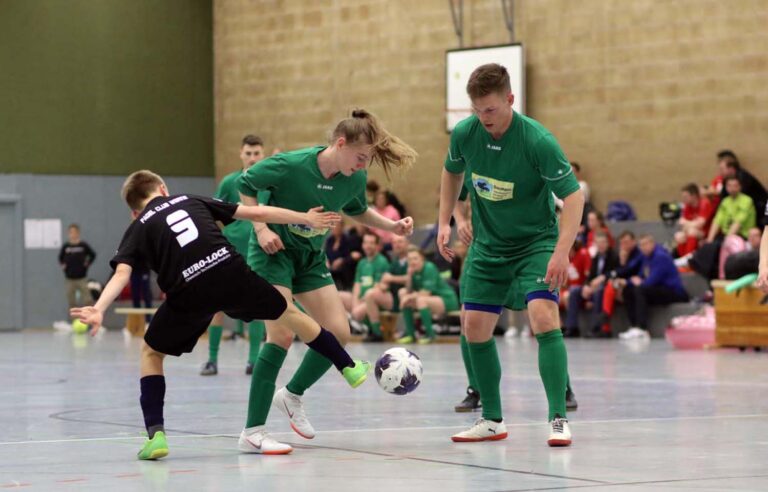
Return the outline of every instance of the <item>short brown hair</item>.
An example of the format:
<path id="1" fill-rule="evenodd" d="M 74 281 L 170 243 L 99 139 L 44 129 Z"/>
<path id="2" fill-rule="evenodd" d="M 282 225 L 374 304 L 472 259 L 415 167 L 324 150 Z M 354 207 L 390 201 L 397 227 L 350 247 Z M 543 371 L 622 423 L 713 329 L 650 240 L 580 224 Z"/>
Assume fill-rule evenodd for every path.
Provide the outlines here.
<path id="1" fill-rule="evenodd" d="M 165 184 L 162 178 L 158 175 L 148 170 L 141 170 L 133 173 L 126 178 L 121 191 L 121 196 L 132 210 L 140 211 L 142 203 L 149 197 L 151 193 L 157 190 L 160 186 Z"/>
<path id="2" fill-rule="evenodd" d="M 699 197 L 700 196 L 699 187 L 694 183 L 690 183 L 681 188 L 681 191 L 687 192 L 693 196 Z"/>
<path id="3" fill-rule="evenodd" d="M 473 71 L 469 78 L 467 85 L 467 93 L 471 99 L 474 99 L 486 96 L 492 93 L 499 93 L 505 95 L 511 92 L 511 87 L 509 74 L 505 66 L 494 63 L 479 66 Z"/>
<path id="4" fill-rule="evenodd" d="M 262 138 L 256 135 L 252 134 L 247 134 L 249 135 L 244 136 L 242 140 L 241 147 L 246 145 L 253 146 L 264 146 Z"/>

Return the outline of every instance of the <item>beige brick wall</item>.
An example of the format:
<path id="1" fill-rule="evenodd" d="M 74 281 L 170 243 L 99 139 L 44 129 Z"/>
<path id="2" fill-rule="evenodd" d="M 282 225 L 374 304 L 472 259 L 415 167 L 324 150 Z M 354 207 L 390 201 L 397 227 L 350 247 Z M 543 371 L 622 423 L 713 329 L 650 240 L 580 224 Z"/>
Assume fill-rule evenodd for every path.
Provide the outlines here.
<path id="1" fill-rule="evenodd" d="M 708 182 L 715 173 L 714 153 L 721 148 L 732 148 L 758 177 L 768 183 L 768 82 L 768 0 L 516 0 L 516 36 L 527 48 L 528 113 L 553 131 L 570 158 L 583 163 L 598 207 L 613 199 L 629 199 L 643 218 L 656 218 L 657 202 L 677 197 L 680 186 L 689 181 Z M 432 221 L 436 216 L 437 187 L 448 139 L 444 129 L 444 50 L 458 47 L 446 0 L 215 0 L 214 7 L 215 90 L 216 120 L 215 148 L 217 177 L 236 168 L 239 139 L 247 132 L 258 132 L 272 146 L 290 149 L 322 142 L 334 123 L 356 105 L 377 113 L 391 130 L 414 146 L 421 154 L 417 165 L 403 178 L 395 178 L 392 187 L 405 201 L 419 222 Z M 509 42 L 498 0 L 465 0 L 465 47 Z"/>

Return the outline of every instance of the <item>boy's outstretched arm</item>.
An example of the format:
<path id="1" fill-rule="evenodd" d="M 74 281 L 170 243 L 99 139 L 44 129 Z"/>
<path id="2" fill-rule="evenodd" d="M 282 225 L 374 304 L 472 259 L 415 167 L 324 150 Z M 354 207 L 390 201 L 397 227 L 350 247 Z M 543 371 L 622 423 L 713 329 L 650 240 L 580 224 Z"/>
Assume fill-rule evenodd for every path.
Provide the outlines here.
<path id="1" fill-rule="evenodd" d="M 75 307 L 70 310 L 70 315 L 79 319 L 83 322 L 92 326 L 91 335 L 95 335 L 100 329 L 103 319 L 103 315 L 106 310 L 123 290 L 130 280 L 130 276 L 133 268 L 129 264 L 119 263 L 114 274 L 107 284 L 104 288 L 99 299 L 94 306 Z"/>

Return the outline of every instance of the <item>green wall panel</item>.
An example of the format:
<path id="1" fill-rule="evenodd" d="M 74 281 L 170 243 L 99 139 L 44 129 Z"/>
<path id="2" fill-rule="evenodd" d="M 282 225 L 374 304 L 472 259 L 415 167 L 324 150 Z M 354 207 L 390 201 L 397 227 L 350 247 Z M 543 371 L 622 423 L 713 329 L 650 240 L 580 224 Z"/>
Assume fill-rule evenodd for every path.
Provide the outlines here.
<path id="1" fill-rule="evenodd" d="M 213 64 L 211 0 L 0 0 L 0 172 L 75 174 L 125 174 L 139 168 L 149 168 L 168 175 L 209 176 L 213 174 Z"/>

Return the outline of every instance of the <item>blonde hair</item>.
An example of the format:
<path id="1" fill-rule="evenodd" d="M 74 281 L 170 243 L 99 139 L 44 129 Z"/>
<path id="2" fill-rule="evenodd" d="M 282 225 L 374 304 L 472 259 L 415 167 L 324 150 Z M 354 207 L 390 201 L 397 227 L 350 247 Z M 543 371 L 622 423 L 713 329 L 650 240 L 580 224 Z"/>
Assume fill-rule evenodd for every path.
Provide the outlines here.
<path id="1" fill-rule="evenodd" d="M 375 115 L 363 109 L 354 109 L 349 117 L 344 119 L 339 122 L 332 133 L 333 142 L 342 136 L 349 144 L 363 142 L 372 146 L 373 153 L 372 162 L 381 165 L 388 179 L 391 168 L 396 168 L 404 170 L 413 165 L 418 155 L 415 150 L 398 137 L 388 132 L 379 122 Z"/>
<path id="2" fill-rule="evenodd" d="M 163 180 L 159 175 L 148 170 L 141 170 L 133 173 L 127 177 L 122 187 L 121 196 L 132 210 L 141 211 L 143 203 L 149 196 L 161 186 L 165 184 Z"/>

